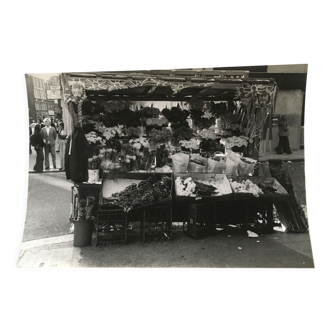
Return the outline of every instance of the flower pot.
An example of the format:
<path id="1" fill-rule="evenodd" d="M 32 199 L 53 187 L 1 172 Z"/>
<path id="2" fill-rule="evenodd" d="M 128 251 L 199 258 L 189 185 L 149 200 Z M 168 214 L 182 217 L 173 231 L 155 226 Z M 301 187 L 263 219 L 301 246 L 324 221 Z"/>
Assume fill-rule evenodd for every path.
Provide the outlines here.
<path id="1" fill-rule="evenodd" d="M 95 183 L 99 182 L 99 169 L 92 170 L 90 169 L 89 168 L 88 173 L 89 179 L 88 177 L 88 182 L 92 184 Z"/>

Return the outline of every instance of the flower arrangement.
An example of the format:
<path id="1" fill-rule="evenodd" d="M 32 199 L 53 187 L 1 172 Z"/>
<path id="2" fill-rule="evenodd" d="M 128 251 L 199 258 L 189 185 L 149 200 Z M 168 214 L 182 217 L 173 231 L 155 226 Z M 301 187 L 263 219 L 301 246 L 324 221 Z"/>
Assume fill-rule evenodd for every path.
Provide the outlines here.
<path id="1" fill-rule="evenodd" d="M 149 148 L 150 146 L 148 139 L 142 137 L 138 137 L 140 138 L 132 139 L 129 142 L 133 147 L 136 150 L 142 150 L 143 147 Z"/>
<path id="2" fill-rule="evenodd" d="M 127 136 L 132 137 L 138 137 L 142 135 L 143 133 L 142 128 L 140 127 L 130 127 L 128 128 L 127 129 Z"/>
<path id="3" fill-rule="evenodd" d="M 148 118 L 155 118 L 159 117 L 160 113 L 160 110 L 158 108 L 152 107 L 143 107 L 140 111 L 140 116 L 143 121 L 143 122 Z"/>
<path id="4" fill-rule="evenodd" d="M 170 130 L 169 129 L 164 127 L 160 130 L 156 129 L 155 128 L 151 130 L 149 134 L 152 139 L 157 142 L 163 142 L 171 140 L 172 135 Z"/>
<path id="5" fill-rule="evenodd" d="M 244 136 L 233 136 L 226 139 L 221 139 L 219 143 L 225 145 L 227 149 L 231 149 L 233 147 L 244 147 L 248 145 L 249 139 L 248 137 Z"/>
<path id="6" fill-rule="evenodd" d="M 190 140 L 193 136 L 193 131 L 192 129 L 188 127 L 182 126 L 182 127 L 175 129 L 172 135 L 172 144 L 175 145 L 179 145 L 179 141 L 184 140 Z"/>
<path id="7" fill-rule="evenodd" d="M 149 126 L 154 126 L 158 127 L 167 126 L 169 122 L 164 116 L 160 116 L 162 117 L 154 118 L 156 117 L 147 118 L 145 122 L 146 125 Z"/>
<path id="8" fill-rule="evenodd" d="M 100 168 L 101 162 L 101 157 L 99 156 L 93 156 L 93 157 L 88 159 L 88 169 L 93 170 L 98 170 Z"/>
<path id="9" fill-rule="evenodd" d="M 200 140 L 196 138 L 192 138 L 189 140 L 180 140 L 179 142 L 180 146 L 186 149 L 193 150 L 198 150 L 200 146 Z"/>
<path id="10" fill-rule="evenodd" d="M 101 144 L 102 142 L 102 137 L 98 136 L 96 132 L 93 131 L 87 134 L 85 134 L 85 136 L 87 140 L 89 143 L 90 144 Z"/>
<path id="11" fill-rule="evenodd" d="M 181 196 L 185 196 L 196 197 L 196 199 L 198 199 L 204 196 L 212 196 L 217 194 L 217 189 L 216 187 L 209 184 L 205 183 L 206 181 L 203 180 L 199 181 L 195 180 L 191 177 L 185 178 L 187 179 L 182 179 L 181 177 L 177 177 L 175 181 L 175 183 L 176 193 Z"/>
<path id="12" fill-rule="evenodd" d="M 175 124 L 182 123 L 186 122 L 187 116 L 188 118 L 189 112 L 186 110 L 182 110 L 178 105 L 177 107 L 173 107 L 170 109 L 166 108 L 162 110 L 162 113 L 165 118 L 174 126 Z"/>
<path id="13" fill-rule="evenodd" d="M 198 133 L 198 135 L 203 139 L 209 139 L 213 140 L 217 139 L 217 137 L 214 131 L 215 130 L 203 130 Z"/>
<path id="14" fill-rule="evenodd" d="M 232 189 L 235 193 L 250 193 L 254 195 L 255 197 L 259 197 L 259 195 L 263 194 L 263 191 L 255 184 L 251 181 L 249 179 L 238 182 L 232 179 L 229 179 L 230 185 Z"/>
<path id="15" fill-rule="evenodd" d="M 208 128 L 214 125 L 215 123 L 215 118 L 211 112 L 207 109 L 196 109 L 192 108 L 191 110 L 190 108 L 190 117 L 192 118 L 193 122 L 194 125 L 199 129 Z"/>
<path id="16" fill-rule="evenodd" d="M 171 184 L 172 182 L 170 177 L 165 175 L 161 176 L 155 175 L 151 175 L 148 179 L 144 180 L 137 184 L 133 184 L 129 186 L 119 193 L 115 193 L 109 198 L 104 198 L 104 201 L 110 201 L 115 204 L 123 208 L 124 212 L 129 212 L 130 210 L 144 206 L 148 206 L 153 204 L 161 200 L 170 198 L 171 192 Z"/>

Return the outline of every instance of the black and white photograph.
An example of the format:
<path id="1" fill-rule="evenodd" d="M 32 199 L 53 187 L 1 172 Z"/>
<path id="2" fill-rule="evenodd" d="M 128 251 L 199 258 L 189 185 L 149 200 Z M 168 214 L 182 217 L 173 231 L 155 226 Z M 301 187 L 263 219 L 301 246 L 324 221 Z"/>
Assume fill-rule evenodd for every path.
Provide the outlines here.
<path id="1" fill-rule="evenodd" d="M 22 244 L 17 263 L 18 267 L 54 268 L 115 267 L 304 268 L 314 268 L 314 261 L 311 247 L 305 188 L 304 128 L 307 64 L 133 71 L 79 72 L 25 75 L 29 110 L 29 179 L 27 211 Z M 51 88 L 60 97 L 56 100 L 50 92 Z"/>

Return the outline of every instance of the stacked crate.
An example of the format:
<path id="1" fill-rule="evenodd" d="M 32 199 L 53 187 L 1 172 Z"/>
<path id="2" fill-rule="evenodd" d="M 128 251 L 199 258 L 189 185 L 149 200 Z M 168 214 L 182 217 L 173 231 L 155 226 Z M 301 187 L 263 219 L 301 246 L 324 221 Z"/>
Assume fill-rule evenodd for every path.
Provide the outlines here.
<path id="1" fill-rule="evenodd" d="M 206 236 L 213 235 L 216 233 L 216 203 L 203 203 L 199 204 L 187 204 L 187 211 L 183 225 L 183 232 L 187 235 L 195 239 L 199 239 Z"/>
<path id="2" fill-rule="evenodd" d="M 144 214 L 143 219 L 141 223 L 141 237 L 143 242 L 150 240 L 172 240 L 172 205 L 159 205 L 155 206 L 144 207 Z"/>
<path id="3" fill-rule="evenodd" d="M 97 218 L 96 246 L 103 245 L 115 245 L 113 244 L 125 245 L 127 242 L 127 213 L 121 209 L 111 208 L 98 209 Z"/>

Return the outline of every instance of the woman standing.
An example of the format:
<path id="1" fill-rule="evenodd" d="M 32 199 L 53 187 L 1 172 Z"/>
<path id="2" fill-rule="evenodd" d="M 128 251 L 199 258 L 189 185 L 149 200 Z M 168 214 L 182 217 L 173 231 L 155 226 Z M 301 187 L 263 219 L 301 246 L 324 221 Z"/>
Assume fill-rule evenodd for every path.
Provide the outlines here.
<path id="1" fill-rule="evenodd" d="M 41 126 L 37 123 L 34 129 L 34 133 L 30 138 L 30 142 L 31 144 L 34 148 L 36 152 L 36 162 L 33 168 L 35 172 L 43 172 L 43 165 L 44 157 L 43 148 L 45 144 L 41 135 Z"/>
<path id="2" fill-rule="evenodd" d="M 60 122 L 58 128 L 58 137 L 60 153 L 60 171 L 65 169 L 64 167 L 65 149 L 67 138 L 64 131 L 64 123 L 62 122 Z"/>
<path id="3" fill-rule="evenodd" d="M 275 150 L 278 153 L 276 154 L 288 153 L 286 154 L 290 154 L 292 153 L 290 149 L 289 140 L 288 138 L 289 134 L 289 127 L 287 123 L 287 119 L 285 115 L 282 115 L 278 125 L 279 127 L 279 143 Z"/>

